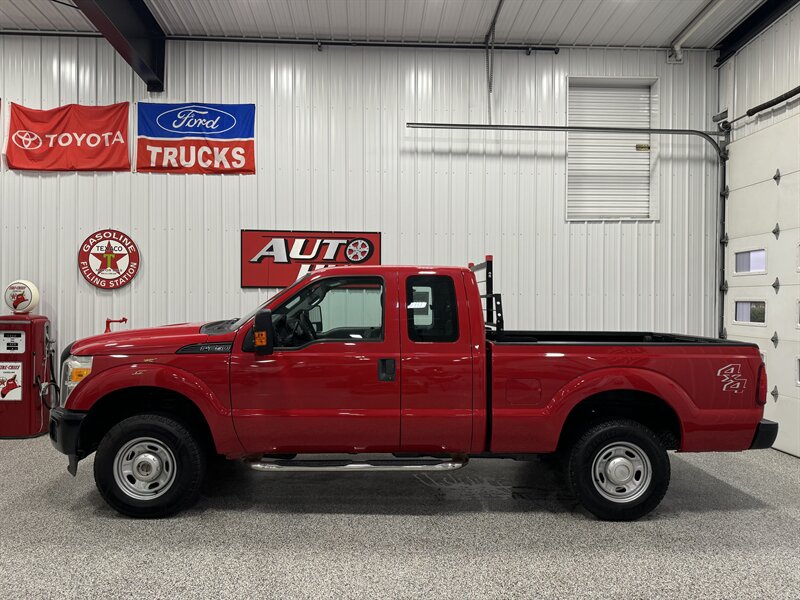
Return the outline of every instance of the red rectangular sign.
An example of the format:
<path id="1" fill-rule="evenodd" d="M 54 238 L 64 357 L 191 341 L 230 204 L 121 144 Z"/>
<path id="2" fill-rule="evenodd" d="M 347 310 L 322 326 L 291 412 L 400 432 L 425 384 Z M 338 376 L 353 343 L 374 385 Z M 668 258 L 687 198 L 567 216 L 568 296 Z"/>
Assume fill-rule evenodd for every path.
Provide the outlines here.
<path id="1" fill-rule="evenodd" d="M 310 271 L 336 265 L 371 265 L 380 264 L 381 248 L 381 234 L 373 232 L 326 232 L 241 230 L 241 287 L 286 287 Z"/>
<path id="2" fill-rule="evenodd" d="M 11 104 L 10 123 L 6 153 L 9 168 L 21 170 L 80 171 L 119 171 L 130 170 L 128 143 L 128 102 L 104 106 L 90 106 L 71 104 L 48 110 L 31 109 L 14 103 Z"/>
<path id="3" fill-rule="evenodd" d="M 139 137 L 137 143 L 137 172 L 193 173 L 198 174 L 250 174 L 255 173 L 254 160 L 254 140 L 246 140 L 229 141 L 223 140 L 152 140 Z"/>

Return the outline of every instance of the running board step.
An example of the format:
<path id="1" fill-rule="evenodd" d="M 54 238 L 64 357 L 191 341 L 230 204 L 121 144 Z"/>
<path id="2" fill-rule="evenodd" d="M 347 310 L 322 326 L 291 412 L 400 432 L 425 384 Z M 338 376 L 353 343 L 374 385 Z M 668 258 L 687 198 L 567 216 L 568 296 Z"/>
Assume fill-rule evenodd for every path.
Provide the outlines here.
<path id="1" fill-rule="evenodd" d="M 420 471 L 450 471 L 459 469 L 467 465 L 468 459 L 465 457 L 451 460 L 431 459 L 350 461 L 346 460 L 262 460 L 250 462 L 251 468 L 258 471 L 313 472 L 337 471 L 341 472 L 356 471 L 381 471 L 385 472 Z"/>

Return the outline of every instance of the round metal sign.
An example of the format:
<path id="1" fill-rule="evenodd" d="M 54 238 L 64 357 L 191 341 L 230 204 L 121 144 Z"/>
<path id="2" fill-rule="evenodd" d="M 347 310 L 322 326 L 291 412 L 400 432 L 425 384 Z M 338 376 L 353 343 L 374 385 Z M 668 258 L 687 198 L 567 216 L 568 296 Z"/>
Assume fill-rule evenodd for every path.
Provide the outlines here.
<path id="1" fill-rule="evenodd" d="M 117 230 L 107 229 L 95 232 L 85 239 L 80 248 L 78 256 L 79 270 L 88 283 L 100 289 L 115 289 L 125 286 L 136 276 L 141 264 L 141 257 L 137 246 L 129 236 Z"/>

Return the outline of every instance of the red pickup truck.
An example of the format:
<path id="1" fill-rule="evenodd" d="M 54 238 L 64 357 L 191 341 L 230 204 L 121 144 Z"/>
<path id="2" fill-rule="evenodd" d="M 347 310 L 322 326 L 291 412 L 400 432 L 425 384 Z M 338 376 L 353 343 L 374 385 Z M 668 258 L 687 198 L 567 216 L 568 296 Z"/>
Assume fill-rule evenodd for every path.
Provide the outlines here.
<path id="1" fill-rule="evenodd" d="M 585 508 L 603 520 L 633 520 L 657 507 L 669 486 L 670 468 L 667 451 L 735 451 L 772 446 L 778 424 L 762 419 L 767 390 L 765 369 L 756 344 L 657 333 L 517 331 L 503 330 L 501 295 L 494 293 L 492 259 L 485 262 L 468 268 L 444 267 L 342 266 L 311 272 L 242 318 L 203 324 L 184 324 L 98 335 L 72 343 L 62 354 L 60 401 L 51 413 L 50 436 L 56 448 L 70 457 L 68 469 L 74 476 L 78 461 L 95 451 L 94 474 L 99 493 L 119 512 L 134 517 L 166 517 L 197 500 L 207 461 L 218 456 L 244 460 L 260 471 L 304 471 L 453 470 L 464 466 L 472 457 L 526 459 L 538 454 L 556 453 L 566 467 L 570 486 Z"/>

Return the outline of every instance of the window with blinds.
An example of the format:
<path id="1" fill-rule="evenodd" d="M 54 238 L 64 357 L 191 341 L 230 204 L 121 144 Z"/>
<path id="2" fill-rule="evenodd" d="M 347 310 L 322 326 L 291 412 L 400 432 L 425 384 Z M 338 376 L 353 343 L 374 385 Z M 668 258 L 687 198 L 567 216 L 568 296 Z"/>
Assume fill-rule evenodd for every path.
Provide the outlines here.
<path id="1" fill-rule="evenodd" d="M 651 181 L 650 134 L 578 133 L 570 132 L 568 138 L 567 220 L 599 220 L 648 219 L 654 217 L 651 207 Z M 651 127 L 651 86 L 644 84 L 570 82 L 568 98 L 568 125 L 574 126 Z"/>

